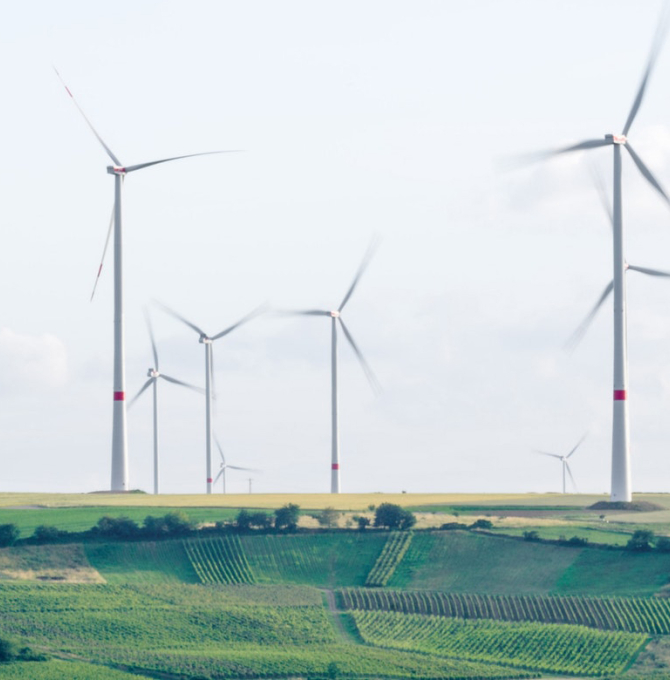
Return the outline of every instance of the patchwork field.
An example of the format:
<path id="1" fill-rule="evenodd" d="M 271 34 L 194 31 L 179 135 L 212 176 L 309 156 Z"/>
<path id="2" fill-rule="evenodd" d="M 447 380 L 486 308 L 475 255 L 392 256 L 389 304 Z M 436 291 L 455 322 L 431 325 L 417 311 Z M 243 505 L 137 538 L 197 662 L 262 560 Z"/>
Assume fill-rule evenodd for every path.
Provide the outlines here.
<path id="1" fill-rule="evenodd" d="M 402 497 L 405 506 L 421 507 L 439 527 L 439 518 L 465 525 L 486 517 L 494 525 L 490 530 L 334 531 L 203 533 L 183 539 L 118 541 L 91 540 L 49 545 L 21 545 L 0 550 L 0 636 L 47 655 L 49 660 L 0 663 L 0 678 L 123 680 L 134 676 L 187 680 L 247 678 L 511 678 L 543 675 L 616 676 L 622 680 L 670 678 L 670 600 L 664 599 L 670 584 L 670 553 L 657 550 L 635 552 L 617 547 L 566 544 L 525 539 L 501 524 L 513 516 L 547 532 L 568 529 L 562 538 L 588 532 L 627 539 L 637 527 L 664 526 L 650 521 L 652 510 L 626 515 L 626 523 L 606 522 L 587 508 L 583 497 Z M 7 499 L 0 497 L 5 517 L 16 517 L 26 536 L 44 522 L 69 531 L 83 531 L 94 525 L 103 514 L 132 517 L 140 524 L 147 514 L 158 516 L 172 509 L 162 496 L 153 507 L 141 493 L 120 497 L 86 496 L 105 501 L 98 506 L 76 507 L 83 498 L 42 498 L 25 509 L 7 507 Z M 197 509 L 196 519 L 207 524 L 236 516 L 237 509 L 205 504 Z M 364 498 L 338 497 L 339 506 L 370 513 L 369 506 L 389 499 L 375 494 Z M 313 502 L 316 509 L 333 505 L 333 496 L 301 497 Z M 254 497 L 252 507 L 273 507 L 274 497 Z M 33 508 L 51 502 L 61 507 Z"/>

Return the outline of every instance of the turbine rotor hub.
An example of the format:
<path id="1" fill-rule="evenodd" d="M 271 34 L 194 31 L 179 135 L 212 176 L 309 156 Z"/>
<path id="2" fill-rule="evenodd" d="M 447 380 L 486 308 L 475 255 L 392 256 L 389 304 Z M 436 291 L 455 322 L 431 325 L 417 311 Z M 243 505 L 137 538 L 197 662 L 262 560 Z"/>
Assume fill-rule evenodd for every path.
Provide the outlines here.
<path id="1" fill-rule="evenodd" d="M 156 369 L 152 368 L 150 368 L 149 370 L 148 368 L 147 376 L 152 378 L 156 378 L 160 376 L 160 374 Z"/>
<path id="2" fill-rule="evenodd" d="M 212 340 L 207 336 L 205 335 L 201 335 L 199 339 L 199 342 L 202 344 L 212 344 Z"/>
<path id="3" fill-rule="evenodd" d="M 119 166 L 108 166 L 107 169 L 108 174 L 119 175 L 125 175 L 127 172 L 125 167 Z"/>
<path id="4" fill-rule="evenodd" d="M 338 311 L 331 311 L 330 314 L 332 318 L 339 318 L 340 316 L 340 312 Z"/>

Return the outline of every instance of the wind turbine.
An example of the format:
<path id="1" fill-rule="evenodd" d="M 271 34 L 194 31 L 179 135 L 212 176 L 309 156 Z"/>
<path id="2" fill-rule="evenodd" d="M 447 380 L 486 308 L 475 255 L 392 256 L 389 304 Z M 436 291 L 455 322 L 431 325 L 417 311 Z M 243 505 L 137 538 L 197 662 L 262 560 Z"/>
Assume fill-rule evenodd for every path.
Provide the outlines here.
<path id="1" fill-rule="evenodd" d="M 628 394 L 628 367 L 626 329 L 626 318 L 625 263 L 623 243 L 622 194 L 622 168 L 621 149 L 625 148 L 640 172 L 669 205 L 670 199 L 660 184 L 629 143 L 628 134 L 639 110 L 651 73 L 656 62 L 667 22 L 661 19 L 644 74 L 621 134 L 607 134 L 604 138 L 587 140 L 543 155 L 550 156 L 608 146 L 613 148 L 613 207 L 612 211 L 613 233 L 613 278 L 612 282 L 614 330 L 613 402 L 612 457 L 612 482 L 610 500 L 628 502 L 632 500 L 630 461 Z M 610 292 L 606 290 L 602 299 L 603 303 Z"/>
<path id="2" fill-rule="evenodd" d="M 566 471 L 570 478 L 576 490 L 577 490 L 577 486 L 568 464 L 568 460 L 576 451 L 586 437 L 586 435 L 584 435 L 566 456 L 538 450 L 535 450 L 535 453 L 556 458 L 560 460 L 562 465 L 562 481 L 563 489 L 562 493 L 566 495 Z"/>
<path id="3" fill-rule="evenodd" d="M 338 357 L 337 346 L 338 340 L 337 329 L 338 321 L 345 336 L 355 353 L 373 389 L 378 389 L 378 382 L 342 318 L 342 311 L 352 295 L 369 263 L 377 244 L 374 240 L 366 253 L 352 283 L 338 308 L 331 311 L 314 309 L 291 312 L 298 315 L 330 317 L 331 323 L 331 417 L 332 421 L 331 432 L 331 493 L 340 493 L 340 470 L 338 392 Z"/>
<path id="4" fill-rule="evenodd" d="M 158 404 L 157 389 L 159 379 L 194 390 L 201 393 L 205 393 L 202 389 L 164 374 L 159 371 L 159 363 L 157 349 L 154 336 L 149 317 L 146 315 L 146 320 L 151 342 L 154 364 L 154 368 L 149 368 L 147 374 L 149 378 L 138 392 L 128 404 L 129 409 L 137 400 L 149 387 L 153 386 L 153 434 L 154 456 L 154 494 L 159 494 L 159 458 L 158 435 Z"/>
<path id="5" fill-rule="evenodd" d="M 258 472 L 257 470 L 248 468 L 231 465 L 226 463 L 224 452 L 217 438 L 215 436 L 215 442 L 221 457 L 220 471 L 213 481 L 214 485 L 221 476 L 222 478 L 223 490 L 223 494 L 226 494 L 226 470 L 229 469 L 243 471 L 249 471 Z"/>
<path id="6" fill-rule="evenodd" d="M 208 336 L 205 331 L 170 308 L 159 302 L 155 302 L 161 309 L 199 334 L 199 342 L 204 345 L 205 353 L 206 385 L 205 389 L 206 403 L 206 493 L 211 495 L 213 482 L 212 475 L 212 434 L 211 407 L 214 377 L 212 343 L 225 336 L 262 313 L 265 309 L 265 305 L 260 306 L 231 326 L 212 336 Z"/>
<path id="7" fill-rule="evenodd" d="M 125 491 L 129 490 L 125 388 L 125 361 L 123 297 L 122 208 L 122 189 L 124 177 L 130 173 L 156 165 L 185 158 L 222 153 L 228 153 L 232 151 L 217 151 L 191 154 L 161 159 L 128 166 L 124 166 L 99 135 L 79 105 L 56 69 L 54 69 L 69 96 L 114 165 L 107 166 L 107 173 L 113 175 L 115 180 L 113 218 L 108 232 L 102 259 L 104 259 L 112 228 L 114 232 L 114 349 L 113 404 L 111 491 Z M 102 269 L 103 262 L 101 261 L 96 279 L 96 285 Z"/>

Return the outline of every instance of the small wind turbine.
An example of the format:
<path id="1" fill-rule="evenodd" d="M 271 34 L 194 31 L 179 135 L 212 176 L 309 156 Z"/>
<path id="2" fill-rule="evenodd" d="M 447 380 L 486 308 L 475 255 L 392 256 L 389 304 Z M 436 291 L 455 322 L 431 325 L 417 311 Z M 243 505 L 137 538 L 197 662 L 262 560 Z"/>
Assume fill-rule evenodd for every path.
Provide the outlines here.
<path id="1" fill-rule="evenodd" d="M 127 407 L 131 408 L 138 398 L 151 386 L 153 386 L 153 434 L 154 456 L 154 494 L 159 494 L 159 472 L 158 419 L 158 401 L 157 390 L 159 378 L 171 383 L 188 388 L 203 394 L 204 390 L 188 383 L 179 380 L 159 372 L 159 363 L 157 349 L 151 323 L 148 315 L 145 316 L 146 320 L 151 342 L 154 364 L 154 368 L 149 368 L 147 374 L 149 378 L 138 392 L 129 403 Z"/>
<path id="2" fill-rule="evenodd" d="M 340 469 L 338 395 L 337 328 L 338 321 L 345 336 L 355 353 L 373 389 L 378 390 L 378 382 L 342 318 L 342 311 L 354 292 L 376 249 L 377 242 L 373 241 L 365 255 L 352 283 L 337 310 L 305 310 L 291 313 L 299 315 L 331 317 L 331 411 L 332 423 L 331 436 L 332 440 L 331 449 L 331 493 L 340 493 Z"/>
<path id="3" fill-rule="evenodd" d="M 568 464 L 568 460 L 576 451 L 586 437 L 585 434 L 567 455 L 562 455 L 538 450 L 533 451 L 538 454 L 548 456 L 559 459 L 562 465 L 562 482 L 563 494 L 566 495 L 566 471 L 569 476 L 576 491 L 577 491 L 577 486 Z"/>
<path id="4" fill-rule="evenodd" d="M 235 466 L 233 465 L 227 464 L 223 450 L 217 438 L 215 436 L 215 442 L 221 457 L 220 471 L 213 481 L 214 485 L 221 476 L 222 478 L 223 490 L 223 494 L 226 494 L 226 470 L 229 469 L 243 471 L 250 471 L 257 472 L 257 470 L 248 468 Z"/>
<path id="5" fill-rule="evenodd" d="M 626 149 L 638 169 L 644 177 L 669 205 L 670 198 L 660 184 L 629 143 L 627 136 L 640 108 L 650 76 L 658 56 L 667 24 L 666 18 L 662 17 L 641 82 L 621 134 L 607 134 L 604 138 L 587 140 L 543 155 L 550 156 L 608 146 L 613 148 L 613 173 L 614 183 L 612 216 L 613 230 L 613 278 L 610 289 L 603 294 L 603 301 L 613 292 L 614 341 L 613 404 L 612 457 L 612 482 L 610 498 L 612 502 L 622 501 L 630 502 L 632 498 L 628 398 L 628 367 L 626 329 L 627 310 L 626 305 L 625 275 L 626 265 L 624 254 L 622 206 L 622 166 L 621 149 Z"/>
<path id="6" fill-rule="evenodd" d="M 205 386 L 206 407 L 206 493 L 211 495 L 213 482 L 212 475 L 212 439 L 211 404 L 212 400 L 214 376 L 212 346 L 213 342 L 225 336 L 262 313 L 265 309 L 265 305 L 260 306 L 231 326 L 212 336 L 208 336 L 202 329 L 162 303 L 155 302 L 161 309 L 199 334 L 199 342 L 204 345 L 205 351 L 206 387 Z"/>
<path id="7" fill-rule="evenodd" d="M 125 388 L 124 321 L 123 305 L 122 246 L 122 187 L 125 176 L 130 173 L 159 164 L 181 159 L 199 156 L 233 152 L 231 151 L 215 151 L 177 156 L 128 166 L 124 166 L 99 135 L 79 105 L 56 69 L 54 69 L 69 96 L 113 164 L 107 167 L 107 172 L 115 177 L 113 219 L 110 225 L 96 280 L 96 285 L 101 272 L 105 254 L 113 226 L 114 236 L 114 356 L 113 401 L 112 454 L 111 491 L 125 491 L 129 490 Z"/>

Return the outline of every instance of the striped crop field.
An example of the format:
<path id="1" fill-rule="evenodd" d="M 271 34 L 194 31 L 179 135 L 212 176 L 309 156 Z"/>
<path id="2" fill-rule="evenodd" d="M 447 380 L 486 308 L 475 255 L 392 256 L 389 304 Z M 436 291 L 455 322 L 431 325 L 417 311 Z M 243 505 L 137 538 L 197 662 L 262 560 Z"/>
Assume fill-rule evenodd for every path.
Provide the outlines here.
<path id="1" fill-rule="evenodd" d="M 188 540 L 184 542 L 185 548 L 194 570 L 203 584 L 253 584 L 255 580 L 243 550 L 239 537 L 234 535 L 216 538 Z"/>
<path id="2" fill-rule="evenodd" d="M 369 587 L 382 587 L 386 585 L 407 551 L 411 542 L 413 536 L 412 532 L 393 532 L 389 536 L 383 549 L 366 579 L 365 585 Z"/>
<path id="3" fill-rule="evenodd" d="M 289 583 L 331 587 L 350 586 L 363 586 L 366 578 L 382 550 L 387 538 L 387 532 L 345 532 L 335 533 L 276 535 L 242 535 L 240 540 L 252 571 L 258 583 Z"/>
<path id="4" fill-rule="evenodd" d="M 374 611 L 353 611 L 352 615 L 361 636 L 367 644 L 384 647 L 490 663 L 503 664 L 535 671 L 576 675 L 599 675 L 620 673 L 631 663 L 648 639 L 646 635 L 636 633 L 600 631 L 581 626 L 527 622 L 506 622 L 486 620 L 466 620 L 424 615 Z"/>
<path id="5" fill-rule="evenodd" d="M 337 591 L 341 608 L 366 611 L 390 611 L 408 614 L 421 614 L 466 619 L 483 619 L 507 621 L 526 621 L 546 623 L 577 624 L 600 629 L 664 635 L 670 634 L 670 600 L 656 598 L 593 598 L 585 597 L 490 595 L 433 592 L 373 590 L 349 588 Z"/>

